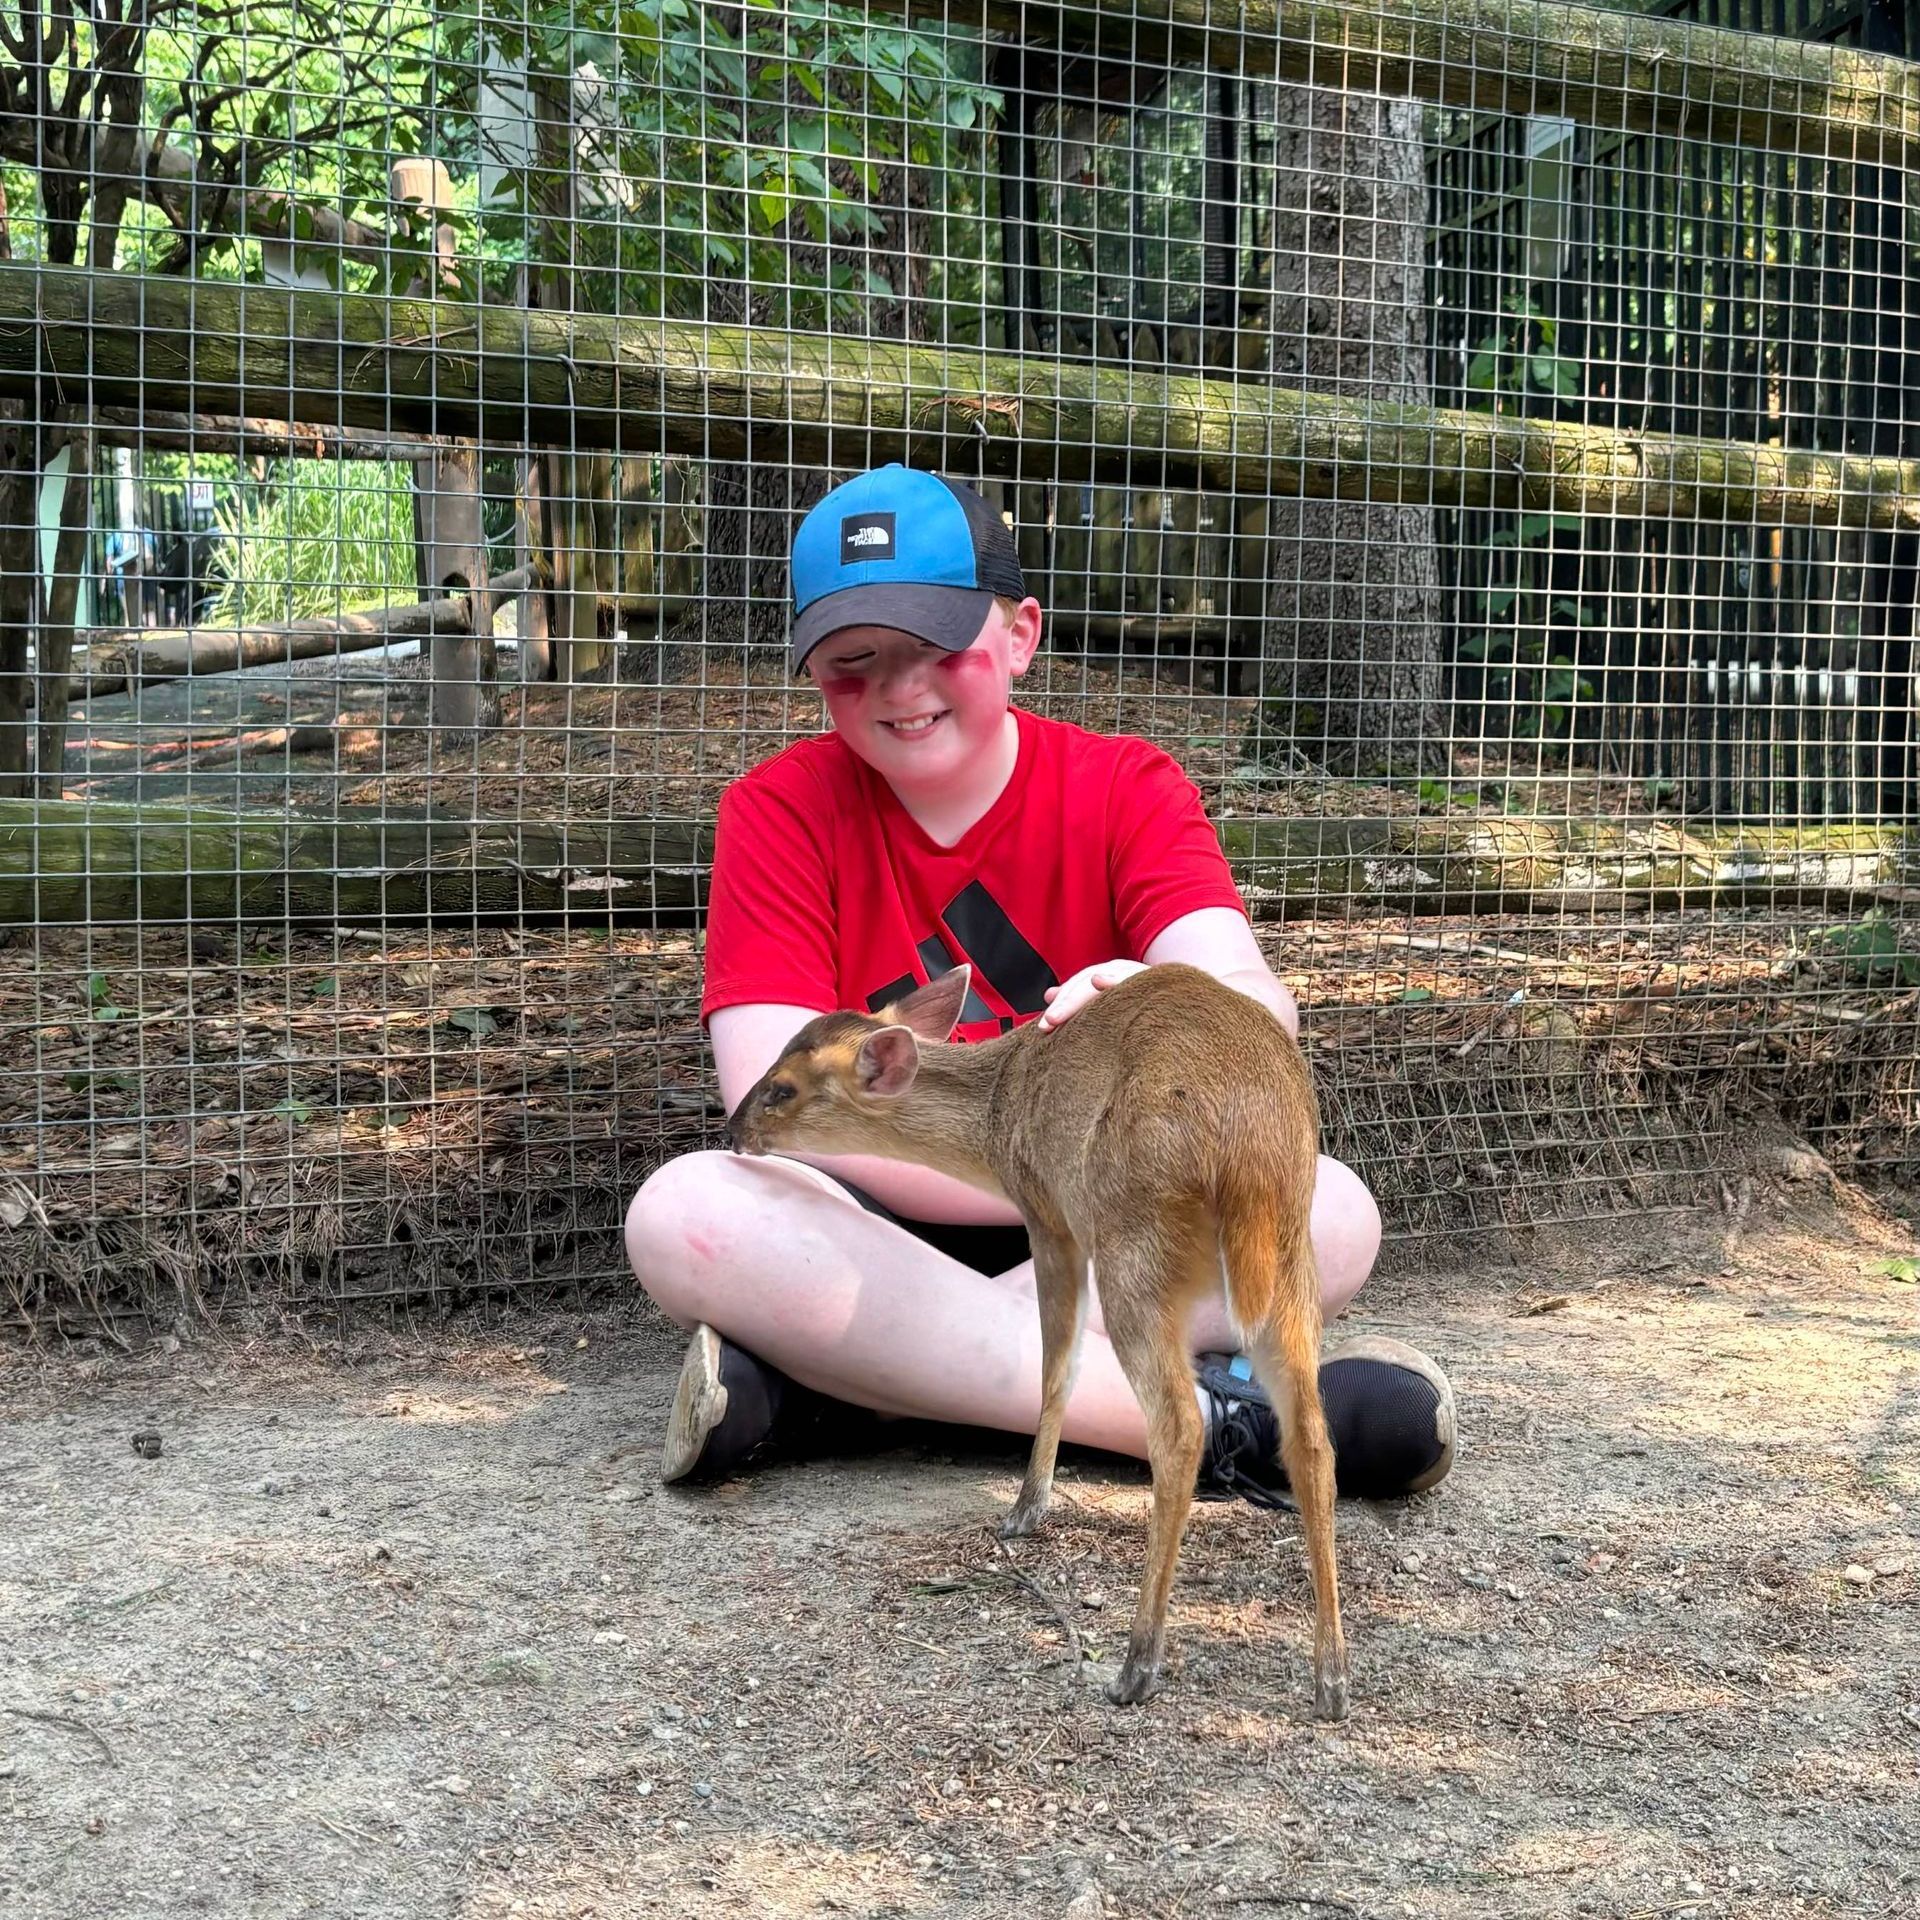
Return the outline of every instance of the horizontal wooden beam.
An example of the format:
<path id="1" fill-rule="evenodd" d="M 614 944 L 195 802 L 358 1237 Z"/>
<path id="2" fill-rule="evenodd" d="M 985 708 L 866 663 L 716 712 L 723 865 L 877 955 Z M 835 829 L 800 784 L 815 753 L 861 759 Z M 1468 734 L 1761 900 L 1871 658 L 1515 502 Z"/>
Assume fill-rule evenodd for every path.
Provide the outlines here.
<path id="1" fill-rule="evenodd" d="M 710 832 L 681 820 L 575 824 L 394 818 L 374 812 L 319 818 L 165 805 L 0 799 L 0 925 L 255 924 L 416 925 L 429 922 L 522 924 L 571 917 L 689 921 L 697 905 L 711 853 Z"/>
<path id="2" fill-rule="evenodd" d="M 992 476 L 1205 485 L 1237 492 L 1776 525 L 1920 528 L 1920 461 L 1708 440 L 942 347 L 511 308 L 170 281 L 0 264 L 0 393 L 242 415 L 290 410 L 324 423 L 456 435 L 496 446 L 563 445 L 852 467 L 888 460 Z"/>
<path id="3" fill-rule="evenodd" d="M 219 417 L 163 409 L 99 408 L 92 421 L 97 439 L 103 444 L 147 451 L 158 450 L 269 459 L 355 459 L 410 462 L 447 443 L 416 434 L 392 434 L 376 430 L 302 425 L 280 419 Z"/>
<path id="4" fill-rule="evenodd" d="M 402 818 L 347 810 L 332 818 L 87 801 L 0 800 L 0 925 L 508 923 L 575 917 L 690 923 L 703 905 L 712 834 L 705 825 L 673 818 L 577 823 Z M 1449 817 L 1225 818 L 1217 828 L 1237 880 L 1256 918 L 1401 910 L 1424 914 L 1588 910 L 1593 904 L 1862 903 L 1920 880 L 1920 846 L 1902 829 L 1872 827 L 1687 829 L 1665 822 L 1568 822 L 1472 815 Z"/>

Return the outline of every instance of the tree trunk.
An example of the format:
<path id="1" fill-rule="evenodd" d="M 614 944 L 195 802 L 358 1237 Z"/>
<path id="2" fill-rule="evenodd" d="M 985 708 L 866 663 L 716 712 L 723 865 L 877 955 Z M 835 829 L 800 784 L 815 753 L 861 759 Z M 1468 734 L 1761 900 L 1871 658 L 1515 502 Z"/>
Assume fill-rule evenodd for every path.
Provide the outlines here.
<path id="1" fill-rule="evenodd" d="M 696 676 L 704 650 L 774 649 L 785 645 L 791 621 L 789 559 L 792 537 L 804 512 L 828 492 L 839 475 L 793 463 L 793 450 L 776 434 L 769 434 L 764 453 L 749 444 L 742 459 L 707 462 L 703 476 L 700 596 L 669 629 L 657 663 L 662 673 L 684 673 L 688 648 Z M 718 284 L 707 288 L 706 319 L 766 325 L 776 318 L 769 298 L 754 299 L 742 285 Z"/>
<path id="2" fill-rule="evenodd" d="M 706 473 L 704 594 L 669 636 L 669 643 L 759 649 L 784 649 L 791 624 L 789 557 L 793 536 L 804 513 L 853 470 L 796 462 L 784 445 L 765 458 L 709 465 Z M 834 185 L 852 201 L 868 205 L 881 223 L 877 231 L 820 245 L 789 241 L 787 281 L 794 287 L 831 285 L 835 267 L 850 268 L 855 285 L 874 274 L 889 291 L 842 297 L 859 303 L 859 314 L 846 327 L 867 338 L 924 341 L 931 242 L 921 170 L 903 161 L 877 164 L 865 179 L 842 162 L 833 168 Z M 779 326 L 784 317 L 771 297 L 750 295 L 739 285 L 721 285 L 708 289 L 705 318 Z"/>
<path id="3" fill-rule="evenodd" d="M 678 620 L 668 637 L 669 649 L 690 645 L 713 649 L 784 648 L 791 623 L 788 554 L 801 516 L 842 477 L 824 470 L 788 465 L 784 448 L 779 456 L 756 463 L 711 465 L 706 476 L 703 591 L 697 603 Z"/>
<path id="4" fill-rule="evenodd" d="M 0 796 L 26 794 L 30 777 L 29 657 L 38 599 L 38 501 L 42 439 L 21 405 L 0 403 Z"/>
<path id="5" fill-rule="evenodd" d="M 64 759 L 70 684 L 69 675 L 74 651 L 80 587 L 86 575 L 91 530 L 89 506 L 92 471 L 92 436 L 83 429 L 68 436 L 69 457 L 45 616 L 40 625 L 37 645 L 36 760 L 39 793 L 56 799 L 64 789 Z"/>
<path id="6" fill-rule="evenodd" d="M 419 549 L 423 557 L 422 598 L 430 603 L 457 597 L 467 611 L 460 623 L 432 624 L 428 643 L 432 722 L 449 743 L 498 726 L 500 719 L 497 661 L 482 514 L 480 449 L 473 442 L 462 442 L 415 464 L 414 480 Z"/>
<path id="7" fill-rule="evenodd" d="M 603 679 L 614 663 L 602 639 L 599 618 L 599 569 L 602 527 L 611 520 L 612 463 L 597 451 L 578 450 L 571 417 L 542 461 L 539 525 L 552 582 L 549 598 L 547 657 L 555 678 L 571 683 Z M 574 313 L 595 291 L 593 275 L 578 276 L 574 264 L 580 257 L 578 180 L 574 164 L 574 91 L 569 76 L 547 74 L 534 79 L 536 159 L 534 199 L 539 211 L 535 261 L 525 276 L 528 304 L 553 313 Z"/>
<path id="8" fill-rule="evenodd" d="M 1432 739 L 1444 731 L 1439 580 L 1432 511 L 1426 502 L 1293 499 L 1272 502 L 1263 565 L 1269 584 L 1262 634 L 1263 688 L 1259 750 L 1294 748 L 1335 771 L 1415 771 L 1433 754 Z M 1276 383 L 1358 402 L 1427 402 L 1425 248 L 1428 198 L 1418 105 L 1328 90 L 1289 88 L 1278 91 L 1277 195 L 1270 344 Z"/>

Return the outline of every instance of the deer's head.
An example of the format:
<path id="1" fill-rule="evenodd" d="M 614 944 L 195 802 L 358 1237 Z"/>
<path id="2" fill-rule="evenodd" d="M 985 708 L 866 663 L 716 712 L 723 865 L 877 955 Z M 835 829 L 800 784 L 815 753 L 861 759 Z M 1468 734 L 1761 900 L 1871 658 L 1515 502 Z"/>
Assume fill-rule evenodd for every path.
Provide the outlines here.
<path id="1" fill-rule="evenodd" d="M 961 965 L 872 1016 L 840 1011 L 813 1019 L 794 1036 L 775 1063 L 738 1104 L 728 1122 L 728 1140 L 735 1151 L 753 1155 L 790 1150 L 887 1153 L 899 1121 L 900 1104 L 920 1075 L 920 1041 L 945 1042 L 958 1024 L 970 983 L 971 968 Z"/>

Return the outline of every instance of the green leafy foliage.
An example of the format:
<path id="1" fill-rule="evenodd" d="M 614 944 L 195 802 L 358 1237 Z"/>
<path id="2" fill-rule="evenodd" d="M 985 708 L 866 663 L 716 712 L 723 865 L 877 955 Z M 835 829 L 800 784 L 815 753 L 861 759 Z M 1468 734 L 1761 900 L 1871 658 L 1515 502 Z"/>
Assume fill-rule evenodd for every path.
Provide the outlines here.
<path id="1" fill-rule="evenodd" d="M 717 288 L 789 325 L 819 326 L 903 297 L 896 261 L 923 276 L 916 296 L 978 314 L 988 260 L 984 128 L 1002 103 L 984 83 L 981 42 L 959 31 L 920 32 L 823 0 L 713 7 L 686 0 L 452 0 L 445 6 L 306 0 L 214 11 L 158 0 L 120 24 L 65 15 L 62 102 L 74 131 L 36 144 L 1 142 L 16 258 L 84 258 L 101 201 L 87 130 L 111 74 L 131 70 L 140 84 L 140 121 L 201 184 L 197 200 L 184 180 L 150 202 L 107 203 L 121 234 L 115 263 L 144 270 L 262 278 L 270 249 L 337 286 L 402 292 L 429 272 L 434 221 L 408 216 L 390 200 L 390 163 L 419 152 L 447 164 L 455 203 L 438 217 L 454 227 L 463 291 L 510 295 L 523 265 L 564 267 L 578 304 L 618 313 L 747 318 L 713 310 Z M 903 224 L 908 213 L 936 229 L 909 262 Z M 340 221 L 371 240 L 342 252 Z"/>
<path id="2" fill-rule="evenodd" d="M 1580 366 L 1557 352 L 1558 323 L 1527 295 L 1515 294 L 1503 302 L 1507 317 L 1479 341 L 1464 376 L 1469 390 L 1490 396 L 1496 412 L 1518 412 L 1528 399 L 1543 396 L 1550 399 L 1577 400 L 1583 391 Z"/>
<path id="3" fill-rule="evenodd" d="M 1840 958 L 1848 977 L 1871 985 L 1920 986 L 1920 955 L 1904 946 L 1902 930 L 1883 910 L 1875 908 L 1851 923 L 1821 929 L 1812 935 L 1808 944 L 1813 950 Z"/>
<path id="4" fill-rule="evenodd" d="M 215 625 L 260 625 L 331 616 L 354 607 L 410 600 L 416 596 L 411 477 L 405 466 L 381 462 L 337 461 L 275 462 L 264 484 L 247 484 L 218 517 L 221 539 L 214 562 L 220 585 L 208 620 Z"/>
<path id="5" fill-rule="evenodd" d="M 420 146 L 435 29 L 431 7 L 370 0 L 291 0 L 244 8 L 206 9 L 177 0 L 155 0 L 126 14 L 59 8 L 57 14 L 33 0 L 43 31 L 56 32 L 63 83 L 43 97 L 48 119 L 41 136 L 8 143 L 7 186 L 15 256 L 66 264 L 95 253 L 94 222 L 108 218 L 117 232 L 111 255 L 117 266 L 218 276 L 260 272 L 262 238 L 316 241 L 303 264 L 324 266 L 341 258 L 315 229 L 316 212 L 388 226 L 388 159 Z M 130 165 L 112 151 L 113 128 L 131 123 L 177 163 L 152 201 L 102 192 L 102 183 Z M 31 99 L 35 90 L 16 86 L 6 98 Z M 354 284 L 366 284 L 374 270 L 363 262 Z M 0 81 L 9 58 L 0 50 Z"/>
<path id="6" fill-rule="evenodd" d="M 435 85 L 445 157 L 480 177 L 486 198 L 474 197 L 476 250 L 491 278 L 524 264 L 564 264 L 579 304 L 637 314 L 744 319 L 749 305 L 785 325 L 820 326 L 904 294 L 880 268 L 902 257 L 902 234 L 888 229 L 907 206 L 944 229 L 923 264 L 985 259 L 980 130 L 1000 99 L 982 84 L 978 41 L 874 24 L 862 10 L 802 0 L 790 7 L 708 8 L 683 0 L 483 1 L 444 16 Z M 571 76 L 575 140 L 564 154 L 544 150 L 532 120 L 552 117 L 564 78 Z M 970 289 L 937 289 L 978 301 L 980 273 Z"/>

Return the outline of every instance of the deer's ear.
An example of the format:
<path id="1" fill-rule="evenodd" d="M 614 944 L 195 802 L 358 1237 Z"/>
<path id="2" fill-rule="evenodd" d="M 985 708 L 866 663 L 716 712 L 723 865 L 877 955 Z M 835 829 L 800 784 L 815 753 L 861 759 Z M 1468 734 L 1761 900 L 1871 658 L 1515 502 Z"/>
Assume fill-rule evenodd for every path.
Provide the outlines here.
<path id="1" fill-rule="evenodd" d="M 959 1023 L 970 988 L 971 966 L 964 964 L 920 987 L 885 1009 L 881 1017 L 905 1026 L 924 1039 L 940 1043 L 949 1039 Z"/>
<path id="2" fill-rule="evenodd" d="M 868 1035 L 859 1048 L 855 1063 L 856 1080 L 863 1092 L 881 1097 L 896 1097 L 906 1092 L 916 1077 L 918 1065 L 918 1048 L 913 1032 L 904 1026 L 892 1025 L 882 1027 Z"/>

